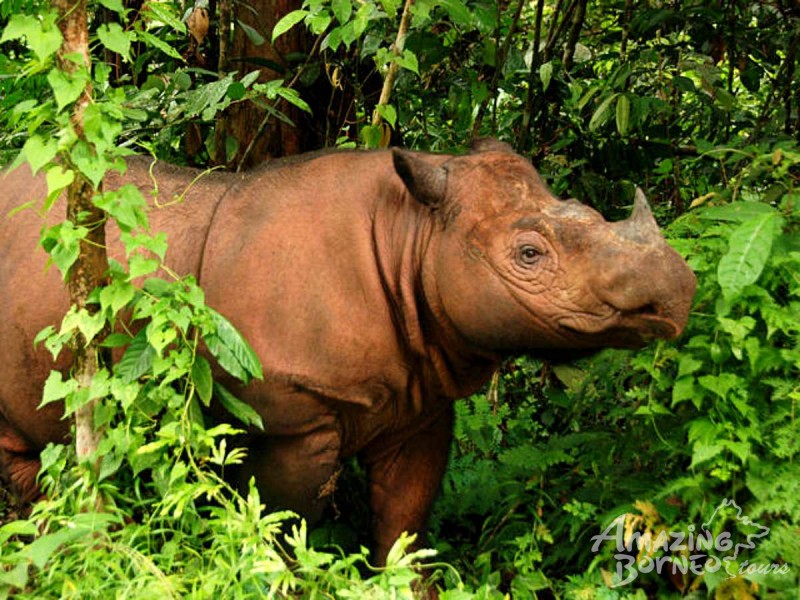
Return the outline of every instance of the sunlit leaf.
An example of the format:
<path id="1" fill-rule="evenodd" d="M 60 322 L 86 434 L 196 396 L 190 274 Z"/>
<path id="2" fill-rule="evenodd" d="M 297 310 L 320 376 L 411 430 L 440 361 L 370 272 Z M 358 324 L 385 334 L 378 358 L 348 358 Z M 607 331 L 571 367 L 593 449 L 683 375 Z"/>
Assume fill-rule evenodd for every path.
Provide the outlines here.
<path id="1" fill-rule="evenodd" d="M 734 230 L 730 238 L 728 251 L 720 260 L 717 271 L 717 280 L 726 298 L 732 298 L 736 296 L 747 286 L 756 282 L 761 274 L 770 255 L 773 243 L 781 228 L 782 219 L 777 213 L 771 212 L 745 221 Z"/>

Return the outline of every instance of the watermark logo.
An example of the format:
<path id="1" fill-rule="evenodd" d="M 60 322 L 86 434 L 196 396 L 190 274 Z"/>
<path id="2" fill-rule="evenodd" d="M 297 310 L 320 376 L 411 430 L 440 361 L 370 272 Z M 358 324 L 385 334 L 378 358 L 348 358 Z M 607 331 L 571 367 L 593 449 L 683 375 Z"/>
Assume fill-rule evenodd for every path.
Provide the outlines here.
<path id="1" fill-rule="evenodd" d="M 645 517 L 628 514 L 620 515 L 601 533 L 592 537 L 592 552 L 597 553 L 606 544 L 612 544 L 615 550 L 616 578 L 613 587 L 631 584 L 640 574 L 649 573 L 666 574 L 691 573 L 697 576 L 722 570 L 730 577 L 767 573 L 787 574 L 790 568 L 787 564 L 768 564 L 752 563 L 741 558 L 746 552 L 755 549 L 758 542 L 769 534 L 770 529 L 751 520 L 734 501 L 725 498 L 699 530 L 693 525 L 688 526 L 685 531 L 671 531 L 662 528 L 656 532 L 646 526 L 642 532 L 640 527 Z M 727 515 L 732 511 L 736 512 L 732 516 L 738 522 L 740 531 L 723 531 L 714 535 L 710 529 L 722 510 Z"/>

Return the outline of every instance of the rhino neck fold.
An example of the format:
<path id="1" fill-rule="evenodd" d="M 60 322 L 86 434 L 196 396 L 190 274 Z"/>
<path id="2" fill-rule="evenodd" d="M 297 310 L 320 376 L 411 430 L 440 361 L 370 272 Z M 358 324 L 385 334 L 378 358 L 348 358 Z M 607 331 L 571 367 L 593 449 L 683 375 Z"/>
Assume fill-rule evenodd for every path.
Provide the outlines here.
<path id="1" fill-rule="evenodd" d="M 403 189 L 398 198 L 379 203 L 374 222 L 373 241 L 381 281 L 392 309 L 392 313 L 399 339 L 403 340 L 412 361 L 422 363 L 423 381 L 423 393 L 451 399 L 461 398 L 478 390 L 502 359 L 498 356 L 471 348 L 450 321 L 438 300 L 438 291 L 429 258 L 429 248 L 436 243 L 437 232 L 440 226 L 427 208 L 422 206 Z"/>

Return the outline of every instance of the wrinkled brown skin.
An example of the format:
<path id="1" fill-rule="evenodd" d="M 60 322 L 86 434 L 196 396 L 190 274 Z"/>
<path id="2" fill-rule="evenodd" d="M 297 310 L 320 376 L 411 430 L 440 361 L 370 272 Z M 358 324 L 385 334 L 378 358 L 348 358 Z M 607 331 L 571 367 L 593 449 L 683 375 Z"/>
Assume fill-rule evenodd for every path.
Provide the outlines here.
<path id="1" fill-rule="evenodd" d="M 249 434 L 249 457 L 238 484 L 254 475 L 270 509 L 288 507 L 313 520 L 325 505 L 324 490 L 344 457 L 358 455 L 368 470 L 376 559 L 381 564 L 401 531 L 422 531 L 445 468 L 452 435 L 453 401 L 479 390 L 503 358 L 520 353 L 549 357 L 612 346 L 639 346 L 653 338 L 678 336 L 686 323 L 696 280 L 684 261 L 663 241 L 645 204 L 636 218 L 611 225 L 597 212 L 572 200 L 560 201 L 549 192 L 529 163 L 497 142 L 485 142 L 471 154 L 456 157 L 395 151 L 333 153 L 309 157 L 242 175 L 211 173 L 189 187 L 197 171 L 166 166 L 155 167 L 162 204 L 188 188 L 184 202 L 152 211 L 151 227 L 169 234 L 168 265 L 177 273 L 197 275 L 209 304 L 227 316 L 251 342 L 264 366 L 265 378 L 242 388 L 225 381 L 261 414 L 267 430 Z M 49 324 L 57 324 L 68 306 L 57 269 L 45 270 L 46 254 L 35 247 L 42 221 L 29 209 L 0 223 L 0 467 L 16 493 L 29 500 L 37 495 L 35 478 L 43 445 L 69 435 L 58 404 L 37 411 L 43 383 L 52 365 L 48 352 L 31 344 L 36 333 Z M 31 179 L 25 167 L 5 176 L 0 187 L 0 213 L 45 194 L 42 178 Z M 153 188 L 146 159 L 131 159 L 126 176 L 109 178 L 107 189 L 131 181 L 148 193 Z M 116 230 L 109 228 L 110 255 L 120 256 Z"/>

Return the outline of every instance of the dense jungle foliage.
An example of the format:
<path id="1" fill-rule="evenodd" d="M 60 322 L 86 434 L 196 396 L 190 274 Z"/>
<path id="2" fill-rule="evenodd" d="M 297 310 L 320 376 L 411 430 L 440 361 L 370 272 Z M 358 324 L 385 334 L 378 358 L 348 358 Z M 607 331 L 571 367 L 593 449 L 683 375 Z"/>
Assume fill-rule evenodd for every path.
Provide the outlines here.
<path id="1" fill-rule="evenodd" d="M 74 312 L 39 337 L 55 351 L 77 331 L 92 337 L 124 307 L 151 323 L 137 336 L 110 335 L 103 343 L 127 348 L 121 362 L 97 375 L 89 391 L 53 373 L 44 391 L 44 402 L 65 399 L 70 414 L 91 397 L 99 400 L 94 420 L 105 427 L 99 471 L 75 464 L 73 448 L 53 445 L 43 454 L 45 499 L 24 519 L 0 493 L 0 598 L 410 597 L 421 571 L 440 588 L 440 598 L 795 598 L 800 596 L 800 451 L 796 410 L 800 394 L 800 169 L 800 4 L 793 0 L 308 0 L 270 3 L 101 0 L 88 6 L 92 69 L 64 70 L 55 60 L 61 41 L 54 5 L 34 0 L 1 0 L 0 10 L 0 165 L 19 159 L 47 172 L 51 200 L 80 171 L 95 184 L 127 152 L 150 153 L 169 162 L 235 168 L 251 150 L 223 127 L 232 109 L 252 102 L 264 114 L 259 133 L 277 127 L 302 129 L 303 147 L 379 147 L 390 143 L 437 151 L 463 150 L 476 136 L 496 136 L 530 157 L 557 195 L 581 199 L 614 220 L 627 214 L 635 185 L 644 188 L 669 239 L 694 269 L 700 282 L 689 326 L 680 339 L 634 351 L 609 351 L 566 365 L 520 358 L 505 365 L 485 391 L 457 404 L 456 444 L 432 521 L 427 550 L 405 554 L 409 539 L 400 539 L 386 569 L 371 569 L 365 547 L 363 482 L 354 463 L 335 497 L 340 511 L 314 530 L 268 511 L 269 499 L 235 494 L 219 475 L 240 457 L 229 425 L 204 429 L 198 408 L 216 394 L 244 424 L 258 420 L 248 408 L 211 382 L 209 364 L 194 353 L 202 336 L 230 371 L 245 380 L 258 374 L 258 363 L 224 318 L 205 305 L 201 289 L 190 279 L 150 280 L 140 289 L 128 280 L 155 272 L 169 242 L 146 228 L 142 196 L 98 196 L 100 204 L 128 235 L 129 264 L 112 264 L 110 286 L 96 296 L 100 313 Z M 292 50 L 259 65 L 272 70 L 269 79 L 227 51 L 236 34 L 261 48 L 296 36 Z M 43 232 L 43 242 L 57 267 L 68 269 L 84 231 L 66 223 Z M 81 136 L 72 127 L 69 111 L 89 83 L 93 89 Z M 271 9 L 272 31 L 244 19 Z"/>

